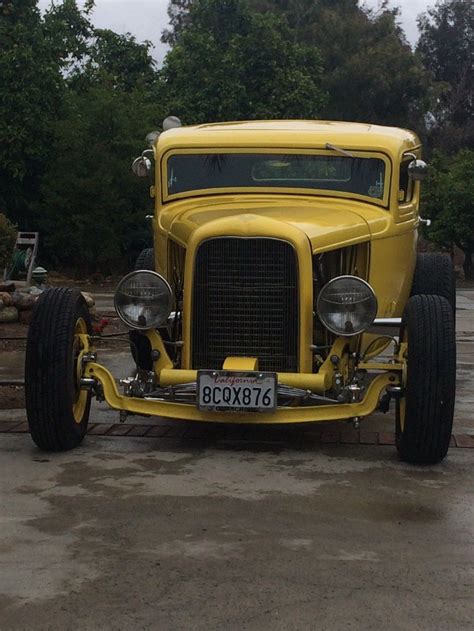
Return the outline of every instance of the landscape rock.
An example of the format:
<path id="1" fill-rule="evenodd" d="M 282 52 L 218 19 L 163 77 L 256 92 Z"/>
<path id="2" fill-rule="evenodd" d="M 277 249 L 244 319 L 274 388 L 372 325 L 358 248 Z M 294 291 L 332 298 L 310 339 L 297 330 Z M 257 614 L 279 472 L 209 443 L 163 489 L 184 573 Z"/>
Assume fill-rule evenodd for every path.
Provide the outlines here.
<path id="1" fill-rule="evenodd" d="M 95 301 L 91 294 L 87 292 L 81 292 L 85 300 L 87 305 L 89 308 L 94 306 L 95 305 Z"/>
<path id="2" fill-rule="evenodd" d="M 11 306 L 12 304 L 12 296 L 10 293 L 6 292 L 0 292 L 0 298 L 2 301 L 4 306 Z"/>
<path id="3" fill-rule="evenodd" d="M 17 308 L 13 306 L 6 306 L 0 312 L 0 323 L 5 323 L 16 322 L 18 321 L 19 313 Z"/>
<path id="4" fill-rule="evenodd" d="M 41 287 L 32 286 L 30 290 L 29 291 L 29 295 L 32 296 L 36 297 L 42 294 L 44 290 L 45 289 L 39 288 Z"/>
<path id="5" fill-rule="evenodd" d="M 12 296 L 12 303 L 19 311 L 26 310 L 31 310 L 35 303 L 37 298 L 29 294 L 24 294 L 19 292 L 15 292 Z"/>

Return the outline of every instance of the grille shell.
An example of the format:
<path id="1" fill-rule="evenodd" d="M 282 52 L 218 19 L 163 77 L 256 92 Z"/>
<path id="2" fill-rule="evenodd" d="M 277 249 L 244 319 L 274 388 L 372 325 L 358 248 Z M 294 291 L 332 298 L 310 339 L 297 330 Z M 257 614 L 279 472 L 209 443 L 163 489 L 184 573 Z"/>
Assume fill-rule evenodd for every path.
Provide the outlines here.
<path id="1" fill-rule="evenodd" d="M 250 238 L 224 237 L 204 241 L 196 253 L 193 290 L 192 345 L 192 363 L 194 368 L 220 369 L 227 356 L 243 356 L 258 357 L 260 370 L 287 372 L 296 372 L 298 368 L 299 314 L 298 270 L 297 255 L 292 245 L 285 241 L 267 238 Z"/>

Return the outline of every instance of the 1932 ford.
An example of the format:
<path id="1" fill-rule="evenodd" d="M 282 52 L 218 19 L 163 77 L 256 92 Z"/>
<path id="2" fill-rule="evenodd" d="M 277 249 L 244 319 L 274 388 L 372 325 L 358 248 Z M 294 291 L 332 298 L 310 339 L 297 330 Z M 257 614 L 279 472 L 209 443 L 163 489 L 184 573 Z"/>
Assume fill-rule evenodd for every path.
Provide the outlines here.
<path id="1" fill-rule="evenodd" d="M 26 360 L 26 395 L 29 426 L 34 440 L 42 449 L 61 450 L 78 446 L 86 432 L 92 395 L 97 396 L 122 413 L 164 416 L 184 420 L 262 424 L 352 420 L 357 427 L 361 419 L 394 400 L 396 419 L 396 445 L 403 460 L 433 464 L 446 456 L 452 428 L 455 389 L 454 276 L 449 256 L 416 253 L 420 183 L 426 171 L 417 135 L 407 130 L 363 124 L 315 121 L 258 121 L 178 127 L 170 119 L 163 133 L 152 136 L 152 147 L 133 163 L 135 172 L 152 177 L 154 247 L 141 253 L 135 270 L 120 281 L 115 296 L 116 312 L 130 330 L 131 349 L 137 366 L 135 375 L 122 379 L 122 395 L 113 376 L 96 360 L 87 308 L 79 291 L 55 288 L 40 296 L 30 328 Z"/>

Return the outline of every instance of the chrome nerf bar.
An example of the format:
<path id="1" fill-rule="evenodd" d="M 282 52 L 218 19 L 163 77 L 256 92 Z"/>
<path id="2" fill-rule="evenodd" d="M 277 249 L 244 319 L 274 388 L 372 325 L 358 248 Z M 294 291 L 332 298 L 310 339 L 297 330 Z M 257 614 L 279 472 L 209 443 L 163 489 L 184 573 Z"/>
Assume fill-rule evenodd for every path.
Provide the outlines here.
<path id="1" fill-rule="evenodd" d="M 399 316 L 398 318 L 376 318 L 371 326 L 367 329 L 366 333 L 379 333 L 383 332 L 384 334 L 389 335 L 398 336 L 400 331 L 401 321 L 402 320 Z"/>

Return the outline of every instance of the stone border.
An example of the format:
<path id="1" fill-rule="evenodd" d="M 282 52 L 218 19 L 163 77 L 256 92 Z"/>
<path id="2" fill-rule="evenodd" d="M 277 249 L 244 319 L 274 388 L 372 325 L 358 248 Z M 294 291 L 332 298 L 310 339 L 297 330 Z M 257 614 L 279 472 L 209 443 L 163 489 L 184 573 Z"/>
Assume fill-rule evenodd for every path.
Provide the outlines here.
<path id="1" fill-rule="evenodd" d="M 295 439 L 303 439 L 309 442 L 330 445 L 342 445 L 349 444 L 391 446 L 395 445 L 395 435 L 391 432 L 375 432 L 364 430 L 347 429 L 326 431 L 312 428 L 298 436 L 295 431 L 287 427 L 281 428 L 261 426 L 235 426 L 231 425 L 211 426 L 186 423 L 168 425 L 134 424 L 90 423 L 87 434 L 92 436 L 131 437 L 203 440 L 227 440 L 252 442 L 256 441 L 265 442 L 291 442 Z M 0 433 L 21 434 L 30 432 L 26 421 L 1 421 L 0 426 Z M 474 435 L 468 434 L 456 434 L 451 437 L 451 447 L 459 448 L 474 449 Z"/>

